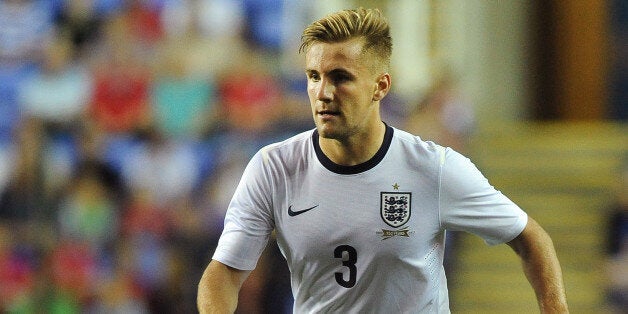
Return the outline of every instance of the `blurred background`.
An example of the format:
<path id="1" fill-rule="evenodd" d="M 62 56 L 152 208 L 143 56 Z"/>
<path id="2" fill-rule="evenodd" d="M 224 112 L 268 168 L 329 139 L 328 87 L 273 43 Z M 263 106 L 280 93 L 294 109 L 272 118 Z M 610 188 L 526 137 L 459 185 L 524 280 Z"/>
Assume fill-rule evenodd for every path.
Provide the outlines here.
<path id="1" fill-rule="evenodd" d="M 395 49 L 392 64 L 393 89 L 381 105 L 385 122 L 455 149 L 471 157 L 492 183 L 537 219 L 553 237 L 563 268 L 572 313 L 628 313 L 628 290 L 628 2 L 619 0 L 565 1 L 430 0 L 334 1 L 268 0 L 0 0 L 0 313 L 194 313 L 197 283 L 211 256 L 221 231 L 226 207 L 247 161 L 260 147 L 313 127 L 302 66 L 304 57 L 297 53 L 302 28 L 331 11 L 361 6 L 381 8 L 391 22 Z M 488 247 L 475 237 L 451 233 L 446 266 L 449 271 L 452 311 L 459 313 L 535 313 L 537 304 L 514 253 L 506 246 Z M 292 304 L 287 269 L 273 242 L 241 292 L 239 313 L 290 313 Z"/>

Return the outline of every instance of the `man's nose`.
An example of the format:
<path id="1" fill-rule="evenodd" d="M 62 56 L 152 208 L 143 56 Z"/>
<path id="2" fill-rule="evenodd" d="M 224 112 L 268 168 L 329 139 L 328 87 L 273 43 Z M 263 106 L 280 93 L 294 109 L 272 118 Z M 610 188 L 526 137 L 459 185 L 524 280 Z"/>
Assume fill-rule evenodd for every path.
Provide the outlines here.
<path id="1" fill-rule="evenodd" d="M 320 83 L 318 87 L 317 94 L 316 93 L 317 100 L 324 102 L 328 102 L 332 101 L 333 97 L 334 89 L 335 87 L 326 79 L 321 79 Z"/>

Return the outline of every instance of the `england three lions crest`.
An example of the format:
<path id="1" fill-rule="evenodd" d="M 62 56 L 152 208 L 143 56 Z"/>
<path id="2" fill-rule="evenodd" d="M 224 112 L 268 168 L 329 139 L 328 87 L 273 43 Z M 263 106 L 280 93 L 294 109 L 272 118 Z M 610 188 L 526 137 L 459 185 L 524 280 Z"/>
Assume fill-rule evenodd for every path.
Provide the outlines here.
<path id="1" fill-rule="evenodd" d="M 384 222 L 390 226 L 396 228 L 403 226 L 404 224 L 408 222 L 411 215 L 411 192 L 381 192 L 380 209 L 381 216 Z"/>

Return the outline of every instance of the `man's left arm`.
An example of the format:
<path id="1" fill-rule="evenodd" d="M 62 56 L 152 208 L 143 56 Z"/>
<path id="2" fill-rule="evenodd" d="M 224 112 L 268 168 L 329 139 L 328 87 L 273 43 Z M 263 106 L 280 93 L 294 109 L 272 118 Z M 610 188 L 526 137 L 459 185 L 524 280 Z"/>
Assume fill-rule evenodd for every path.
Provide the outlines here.
<path id="1" fill-rule="evenodd" d="M 536 221 L 529 217 L 528 222 L 521 234 L 507 244 L 518 254 L 522 261 L 524 272 L 528 280 L 534 289 L 541 313 L 569 313 L 568 309 L 561 268 L 551 238 L 547 233 Z"/>

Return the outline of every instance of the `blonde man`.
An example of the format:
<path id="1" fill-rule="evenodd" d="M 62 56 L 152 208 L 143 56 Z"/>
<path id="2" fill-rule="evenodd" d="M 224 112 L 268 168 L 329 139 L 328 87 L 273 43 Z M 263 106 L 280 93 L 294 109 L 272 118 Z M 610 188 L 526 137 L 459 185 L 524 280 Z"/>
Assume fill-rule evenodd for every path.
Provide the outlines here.
<path id="1" fill-rule="evenodd" d="M 215 253 L 199 284 L 198 305 L 201 313 L 227 313 L 236 310 L 239 289 L 255 265 L 274 229 L 278 243 L 290 269 L 295 313 L 449 313 L 448 291 L 443 266 L 445 230 L 463 230 L 481 236 L 489 245 L 508 243 L 521 257 L 526 275 L 534 288 L 542 313 L 567 312 L 561 271 L 551 240 L 541 227 L 516 205 L 494 188 L 468 159 L 454 151 L 387 125 L 380 118 L 380 102 L 391 89 L 391 76 L 388 71 L 392 47 L 388 24 L 378 10 L 357 9 L 334 13 L 310 25 L 303 33 L 300 52 L 305 53 L 305 71 L 308 81 L 307 89 L 316 128 L 262 149 L 250 160 L 227 211 L 224 230 Z"/>

